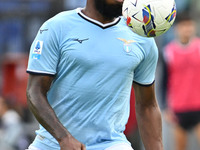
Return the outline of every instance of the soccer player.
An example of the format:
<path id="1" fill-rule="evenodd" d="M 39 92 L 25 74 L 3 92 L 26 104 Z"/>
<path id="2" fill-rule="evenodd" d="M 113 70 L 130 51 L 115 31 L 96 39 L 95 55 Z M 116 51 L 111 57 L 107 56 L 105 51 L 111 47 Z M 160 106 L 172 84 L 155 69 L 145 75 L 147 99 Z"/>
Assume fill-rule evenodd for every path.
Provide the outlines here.
<path id="1" fill-rule="evenodd" d="M 167 78 L 163 79 L 166 81 L 167 89 L 166 93 L 167 99 L 167 108 L 166 119 L 175 125 L 174 133 L 175 137 L 175 150 L 185 150 L 187 145 L 187 137 L 188 132 L 194 129 L 200 144 L 200 91 L 199 93 L 200 85 L 200 38 L 196 36 L 196 30 L 195 21 L 186 13 L 182 13 L 177 16 L 175 30 L 176 35 L 176 39 L 168 44 L 165 49 L 164 53 L 166 65 L 166 72 Z"/>
<path id="2" fill-rule="evenodd" d="M 161 118 L 160 111 L 155 96 L 154 88 L 155 72 L 158 56 L 157 48 L 155 44 L 154 39 L 141 37 L 133 33 L 126 25 L 125 21 L 120 17 L 122 10 L 122 6 L 123 0 L 87 0 L 86 8 L 80 8 L 71 11 L 63 12 L 45 22 L 40 29 L 31 47 L 27 72 L 30 73 L 27 90 L 27 96 L 29 107 L 40 124 L 40 128 L 36 132 L 37 136 L 29 148 L 29 150 L 106 150 L 133 150 L 130 144 L 127 140 L 123 132 L 129 116 L 130 91 L 133 84 L 135 90 L 137 119 L 140 131 L 146 150 L 163 150 L 162 142 L 161 125 Z"/>

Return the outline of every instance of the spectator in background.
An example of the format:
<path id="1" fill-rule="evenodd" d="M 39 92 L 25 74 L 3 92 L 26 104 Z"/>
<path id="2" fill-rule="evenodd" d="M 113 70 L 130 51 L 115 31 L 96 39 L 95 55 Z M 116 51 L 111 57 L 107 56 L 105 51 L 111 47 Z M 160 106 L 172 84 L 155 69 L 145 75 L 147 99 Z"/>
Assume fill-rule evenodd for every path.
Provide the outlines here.
<path id="1" fill-rule="evenodd" d="M 191 0 L 175 0 L 178 12 L 183 12 L 187 10 L 188 10 L 191 2 Z"/>
<path id="2" fill-rule="evenodd" d="M 166 119 L 175 125 L 174 133 L 175 137 L 176 150 L 185 150 L 187 145 L 187 134 L 190 130 L 194 129 L 200 144 L 200 91 L 199 93 L 200 85 L 200 38 L 195 36 L 196 32 L 195 23 L 191 17 L 187 13 L 183 13 L 178 16 L 177 17 L 175 29 L 176 33 L 176 39 L 167 45 L 164 52 L 164 56 L 166 64 L 165 63 L 166 73 L 166 78 L 165 78 L 167 90 L 166 89 L 167 104 Z"/>
<path id="3" fill-rule="evenodd" d="M 3 150 L 21 150 L 26 148 L 28 144 L 23 134 L 23 129 L 20 116 L 19 115 L 13 108 L 14 105 L 15 107 L 15 104 L 13 100 L 9 100 L 5 99 L 2 97 L 0 97 L 0 149 Z"/>

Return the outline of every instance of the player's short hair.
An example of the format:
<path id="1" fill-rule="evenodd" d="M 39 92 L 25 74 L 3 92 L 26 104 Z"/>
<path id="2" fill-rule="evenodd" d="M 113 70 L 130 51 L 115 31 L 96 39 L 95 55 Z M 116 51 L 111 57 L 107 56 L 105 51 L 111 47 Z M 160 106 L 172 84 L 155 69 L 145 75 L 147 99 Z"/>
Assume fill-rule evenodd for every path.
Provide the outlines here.
<path id="1" fill-rule="evenodd" d="M 176 20 L 175 19 L 175 24 L 178 24 L 184 21 L 194 21 L 194 18 L 188 13 L 190 12 L 180 12 L 182 13 L 177 13 Z"/>

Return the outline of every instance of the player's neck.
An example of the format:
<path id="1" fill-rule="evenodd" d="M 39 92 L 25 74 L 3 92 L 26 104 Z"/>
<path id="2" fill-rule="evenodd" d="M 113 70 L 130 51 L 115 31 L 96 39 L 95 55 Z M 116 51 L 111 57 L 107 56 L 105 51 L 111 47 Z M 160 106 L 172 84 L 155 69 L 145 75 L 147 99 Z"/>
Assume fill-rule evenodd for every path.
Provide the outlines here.
<path id="1" fill-rule="evenodd" d="M 191 37 L 187 37 L 185 38 L 180 38 L 179 41 L 182 45 L 188 45 L 192 39 Z"/>
<path id="2" fill-rule="evenodd" d="M 115 20 L 117 18 L 108 19 L 102 15 L 102 14 L 97 11 L 99 10 L 96 10 L 95 5 L 90 2 L 91 3 L 87 3 L 86 7 L 82 10 L 82 13 L 89 17 L 90 18 L 91 18 L 100 22 L 104 24 L 109 23 Z"/>

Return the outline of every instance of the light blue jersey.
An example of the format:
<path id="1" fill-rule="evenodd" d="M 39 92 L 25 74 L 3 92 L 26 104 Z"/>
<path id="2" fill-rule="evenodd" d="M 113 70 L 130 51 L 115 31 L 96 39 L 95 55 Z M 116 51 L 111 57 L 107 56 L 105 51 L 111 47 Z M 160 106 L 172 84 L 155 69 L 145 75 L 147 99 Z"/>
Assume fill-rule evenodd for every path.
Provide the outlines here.
<path id="1" fill-rule="evenodd" d="M 70 11 L 62 12 L 44 23 L 40 29 L 31 47 L 27 72 L 31 73 L 49 75 L 54 75 L 55 77 L 47 96 L 50 104 L 61 122 L 74 137 L 85 145 L 87 150 L 103 150 L 112 145 L 119 143 L 129 143 L 126 138 L 123 132 L 129 116 L 130 93 L 133 81 L 143 85 L 149 85 L 154 82 L 155 72 L 158 56 L 157 48 L 155 44 L 154 39 L 141 37 L 135 34 L 127 27 L 123 18 L 118 18 L 112 22 L 107 24 L 103 24 L 88 17 L 81 13 L 81 9 L 78 9 Z M 57 141 L 40 125 L 40 129 L 35 132 L 41 136 L 31 144 L 43 150 L 55 150 L 60 149 Z"/>

